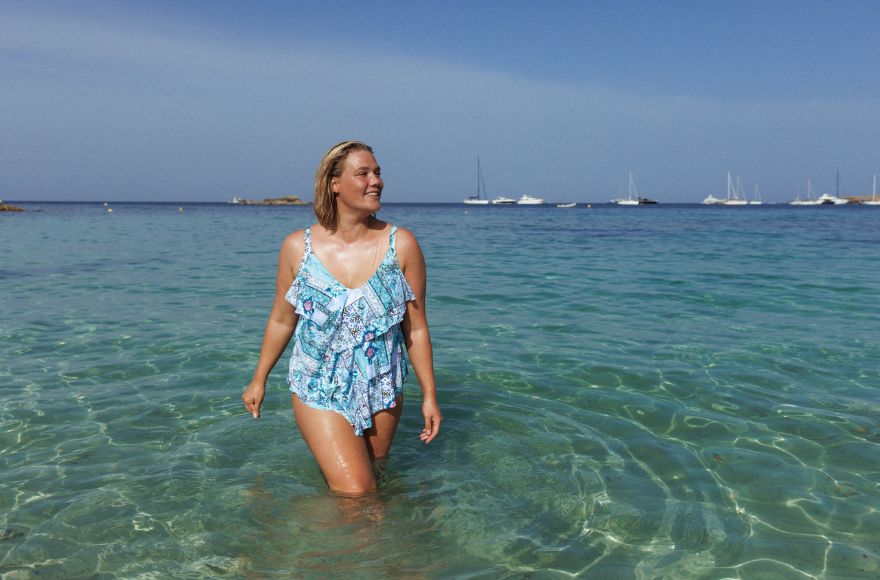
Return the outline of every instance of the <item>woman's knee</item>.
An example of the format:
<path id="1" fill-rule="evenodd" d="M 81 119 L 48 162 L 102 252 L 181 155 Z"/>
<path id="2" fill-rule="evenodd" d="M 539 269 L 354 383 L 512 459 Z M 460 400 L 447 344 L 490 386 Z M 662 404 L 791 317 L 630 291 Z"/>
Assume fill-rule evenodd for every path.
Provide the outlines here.
<path id="1" fill-rule="evenodd" d="M 351 498 L 357 498 L 371 495 L 376 492 L 377 488 L 375 479 L 371 478 L 369 480 L 361 481 L 350 481 L 343 484 L 330 484 L 330 490 L 334 493 L 341 496 Z"/>

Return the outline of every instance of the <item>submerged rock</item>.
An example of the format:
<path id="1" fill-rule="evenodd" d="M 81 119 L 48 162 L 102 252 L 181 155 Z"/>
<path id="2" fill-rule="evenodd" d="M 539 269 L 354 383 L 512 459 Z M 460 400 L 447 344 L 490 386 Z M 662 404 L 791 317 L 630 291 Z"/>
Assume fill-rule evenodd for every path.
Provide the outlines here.
<path id="1" fill-rule="evenodd" d="M 5 541 L 12 541 L 22 539 L 25 535 L 25 531 L 21 529 L 11 528 L 2 528 L 0 531 L 0 542 Z"/>

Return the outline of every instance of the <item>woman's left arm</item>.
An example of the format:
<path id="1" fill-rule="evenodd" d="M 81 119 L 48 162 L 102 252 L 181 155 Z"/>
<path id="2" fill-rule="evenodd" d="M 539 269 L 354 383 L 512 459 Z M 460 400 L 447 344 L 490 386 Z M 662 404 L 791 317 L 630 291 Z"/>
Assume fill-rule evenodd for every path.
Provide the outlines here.
<path id="1" fill-rule="evenodd" d="M 415 294 L 415 300 L 408 302 L 406 314 L 401 326 L 403 331 L 409 358 L 421 386 L 423 397 L 422 411 L 425 423 L 424 429 L 418 437 L 427 444 L 438 435 L 442 419 L 437 401 L 433 362 L 432 347 L 425 310 L 426 284 L 426 267 L 424 258 L 416 238 L 409 231 L 399 228 L 396 235 L 396 247 L 400 266 L 408 283 Z"/>

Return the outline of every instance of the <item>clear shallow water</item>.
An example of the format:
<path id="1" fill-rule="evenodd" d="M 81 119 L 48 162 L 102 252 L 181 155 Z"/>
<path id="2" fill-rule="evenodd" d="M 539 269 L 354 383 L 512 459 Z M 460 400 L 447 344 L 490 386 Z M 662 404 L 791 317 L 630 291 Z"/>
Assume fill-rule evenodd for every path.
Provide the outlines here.
<path id="1" fill-rule="evenodd" d="M 320 577 L 329 573 L 354 577 L 599 577 L 880 578 L 880 295 L 880 211 L 869 207 L 819 208 L 600 207 L 571 209 L 396 205 L 385 207 L 381 216 L 416 232 L 429 264 L 429 310 L 445 426 L 440 438 L 427 447 L 419 445 L 419 391 L 413 374 L 400 430 L 377 497 L 366 502 L 332 498 L 295 427 L 286 388 L 284 356 L 273 374 L 262 420 L 252 421 L 238 399 L 255 366 L 263 326 L 271 303 L 278 246 L 286 233 L 313 222 L 310 209 L 196 205 L 115 205 L 111 215 L 98 204 L 27 204 L 28 213 L 0 217 L 0 495 L 0 575 L 4 578 L 61 577 Z"/>

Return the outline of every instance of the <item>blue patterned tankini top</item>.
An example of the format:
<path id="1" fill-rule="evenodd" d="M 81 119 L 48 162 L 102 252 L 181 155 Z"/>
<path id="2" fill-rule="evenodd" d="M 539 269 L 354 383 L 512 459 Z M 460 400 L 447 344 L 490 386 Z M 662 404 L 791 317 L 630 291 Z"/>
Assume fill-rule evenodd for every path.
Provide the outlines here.
<path id="1" fill-rule="evenodd" d="M 355 289 L 348 288 L 336 280 L 312 252 L 310 228 L 305 229 L 304 253 L 299 270 L 285 297 L 299 315 L 290 362 L 288 380 L 291 389 L 307 406 L 339 412 L 352 424 L 358 437 L 372 425 L 372 416 L 379 411 L 394 407 L 408 374 L 403 333 L 400 324 L 404 317 L 407 302 L 416 299 L 399 266 L 395 246 L 396 225 L 390 231 L 389 248 L 378 269 L 366 283 Z"/>

